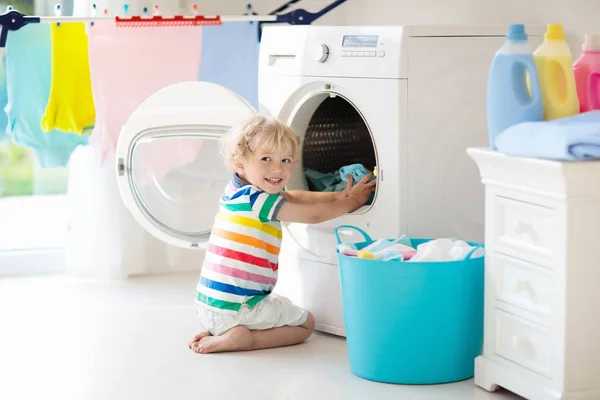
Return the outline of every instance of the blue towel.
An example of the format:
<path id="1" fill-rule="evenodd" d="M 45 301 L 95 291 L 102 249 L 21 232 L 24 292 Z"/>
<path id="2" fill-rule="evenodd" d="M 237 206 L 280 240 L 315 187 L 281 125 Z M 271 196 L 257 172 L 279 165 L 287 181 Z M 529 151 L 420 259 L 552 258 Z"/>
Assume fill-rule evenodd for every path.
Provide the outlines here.
<path id="1" fill-rule="evenodd" d="M 305 175 L 308 180 L 313 184 L 317 191 L 329 192 L 333 192 L 342 191 L 346 187 L 347 183 L 343 183 L 338 172 L 330 173 L 323 173 L 313 170 L 309 169 L 305 169 Z"/>
<path id="2" fill-rule="evenodd" d="M 570 161 L 596 159 L 600 159 L 600 111 L 591 111 L 581 114 L 556 120 L 539 122 L 528 122 L 515 125 L 508 128 L 497 136 L 495 143 L 498 151 L 513 156 L 518 156 Z"/>
<path id="3" fill-rule="evenodd" d="M 199 76 L 199 80 L 218 84 L 231 90 L 240 95 L 258 111 L 258 59 L 259 53 L 258 30 L 258 24 L 246 22 L 227 22 L 220 26 L 205 26 L 202 30 L 202 52 Z"/>
<path id="4" fill-rule="evenodd" d="M 342 167 L 339 171 L 341 178 L 343 182 L 348 183 L 348 175 L 352 175 L 353 181 L 353 185 L 360 181 L 363 177 L 371 172 L 365 168 L 362 164 L 353 164 L 346 166 Z M 376 178 L 374 176 L 371 180 Z"/>
<path id="5" fill-rule="evenodd" d="M 364 176 L 370 173 L 362 164 L 352 164 L 341 168 L 337 171 L 330 173 L 323 173 L 309 169 L 305 169 L 305 176 L 318 191 L 327 192 L 338 192 L 342 191 L 347 187 L 348 181 L 348 175 L 352 175 L 354 184 L 361 180 Z M 374 192 L 366 204 L 368 205 L 372 204 L 374 197 Z M 373 177 L 371 180 L 377 178 Z"/>
<path id="6" fill-rule="evenodd" d="M 7 134 L 10 135 L 15 144 L 33 149 L 38 164 L 43 168 L 63 167 L 67 165 L 71 155 L 77 146 L 87 144 L 89 135 L 80 135 L 53 130 L 49 132 L 44 132 L 41 127 L 41 120 L 45 111 L 50 92 L 51 72 L 51 41 L 50 24 L 41 23 L 27 25 L 16 31 L 8 32 L 5 54 L 8 103 L 5 108 L 8 119 Z"/>

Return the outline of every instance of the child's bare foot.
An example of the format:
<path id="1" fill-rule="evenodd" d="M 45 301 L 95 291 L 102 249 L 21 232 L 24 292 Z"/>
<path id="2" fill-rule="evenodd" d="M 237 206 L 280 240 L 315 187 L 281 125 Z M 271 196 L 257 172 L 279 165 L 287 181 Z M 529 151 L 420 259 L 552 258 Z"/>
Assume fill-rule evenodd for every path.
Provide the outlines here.
<path id="1" fill-rule="evenodd" d="M 233 351 L 245 351 L 287 346 L 301 343 L 311 336 L 315 326 L 315 320 L 313 315 L 309 313 L 306 322 L 300 326 L 286 326 L 264 330 L 257 330 L 251 331 L 247 328 L 243 326 L 237 326 L 231 329 L 220 336 L 204 336 L 199 342 L 195 342 L 191 347 L 193 351 L 204 354 L 211 353 Z"/>
<path id="2" fill-rule="evenodd" d="M 219 336 L 208 336 L 204 337 L 198 342 L 192 345 L 191 349 L 197 353 L 206 354 L 210 353 L 234 351 L 247 350 L 251 348 L 253 338 L 250 330 L 243 326 L 237 326 Z"/>
<path id="3" fill-rule="evenodd" d="M 196 334 L 192 340 L 188 343 L 188 347 L 191 349 L 203 338 L 211 336 L 211 334 L 207 331 L 201 331 L 200 333 Z"/>

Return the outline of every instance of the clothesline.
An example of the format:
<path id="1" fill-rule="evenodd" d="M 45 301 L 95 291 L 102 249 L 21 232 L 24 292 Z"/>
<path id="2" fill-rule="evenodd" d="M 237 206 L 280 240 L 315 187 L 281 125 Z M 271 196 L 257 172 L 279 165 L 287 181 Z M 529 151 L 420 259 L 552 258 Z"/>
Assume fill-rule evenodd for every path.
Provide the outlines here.
<path id="1" fill-rule="evenodd" d="M 300 0 L 290 0 L 269 15 L 261 15 L 254 13 L 247 15 L 218 15 L 212 16 L 196 15 L 197 5 L 193 4 L 192 11 L 194 15 L 190 16 L 177 15 L 171 16 L 163 16 L 157 15 L 158 6 L 155 6 L 155 13 L 151 16 L 107 16 L 109 15 L 82 17 L 60 16 L 60 4 L 56 9 L 56 17 L 27 16 L 11 8 L 5 13 L 0 15 L 0 26 L 2 27 L 0 35 L 0 48 L 4 48 L 8 31 L 15 31 L 28 24 L 37 23 L 57 23 L 80 22 L 93 24 L 97 22 L 106 22 L 115 21 L 116 25 L 120 27 L 165 26 L 163 27 L 201 25 L 220 25 L 224 22 L 244 22 L 242 21 L 265 23 L 286 23 L 300 25 L 308 25 L 325 14 L 348 0 L 336 0 L 318 12 L 312 13 L 302 9 L 297 9 L 284 14 L 274 14 L 279 11 L 284 10 Z M 95 11 L 95 4 L 92 9 Z"/>
<path id="2" fill-rule="evenodd" d="M 127 21 L 148 21 L 163 22 L 166 27 L 169 21 L 184 21 L 197 22 L 193 25 L 202 25 L 202 22 L 218 20 L 222 22 L 258 22 L 277 21 L 280 16 L 274 15 L 240 15 L 220 16 L 216 15 L 214 16 L 182 16 L 162 17 L 158 16 L 149 17 L 139 16 L 125 17 L 113 16 L 91 17 L 73 17 L 69 16 L 59 17 L 28 17 L 37 19 L 37 21 L 28 21 L 28 23 L 36 22 L 41 23 L 59 23 L 78 22 L 89 23 L 94 22 Z"/>

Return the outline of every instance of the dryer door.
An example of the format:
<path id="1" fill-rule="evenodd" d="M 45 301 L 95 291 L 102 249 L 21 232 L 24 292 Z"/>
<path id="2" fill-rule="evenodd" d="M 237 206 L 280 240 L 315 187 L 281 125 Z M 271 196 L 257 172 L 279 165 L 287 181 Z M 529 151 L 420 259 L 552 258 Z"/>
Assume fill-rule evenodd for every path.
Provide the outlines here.
<path id="1" fill-rule="evenodd" d="M 252 106 L 237 94 L 221 86 L 205 82 L 186 82 L 164 88 L 147 99 L 131 116 L 122 129 L 117 146 L 117 182 L 123 201 L 136 220 L 151 234 L 163 241 L 181 247 L 200 248 L 207 242 L 223 191 L 231 177 L 225 166 L 219 150 L 220 139 L 256 113 Z"/>

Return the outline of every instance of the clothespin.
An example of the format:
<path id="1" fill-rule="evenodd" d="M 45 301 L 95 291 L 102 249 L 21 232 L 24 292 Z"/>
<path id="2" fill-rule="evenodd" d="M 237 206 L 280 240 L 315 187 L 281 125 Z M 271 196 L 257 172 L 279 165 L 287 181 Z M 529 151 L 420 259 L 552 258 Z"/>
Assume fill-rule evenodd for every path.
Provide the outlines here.
<path id="1" fill-rule="evenodd" d="M 55 17 L 60 17 L 62 16 L 62 12 L 61 5 L 58 3 L 56 3 L 54 9 L 54 13 Z M 60 22 L 57 22 L 57 27 L 61 26 L 60 25 Z"/>
<path id="2" fill-rule="evenodd" d="M 124 4 L 123 7 L 123 13 L 126 18 L 128 15 L 129 6 L 128 4 Z"/>
<path id="3" fill-rule="evenodd" d="M 142 14 L 142 15 L 147 16 L 149 15 L 148 9 L 147 7 L 143 7 Z"/>
<path id="4" fill-rule="evenodd" d="M 96 15 L 97 7 L 95 3 L 93 3 L 91 9 L 91 16 L 93 19 Z M 91 21 L 90 24 L 90 26 L 94 26 L 94 21 Z"/>
<path id="5" fill-rule="evenodd" d="M 13 5 L 8 5 L 6 11 L 7 12 L 8 12 L 14 9 L 12 6 Z"/>
<path id="6" fill-rule="evenodd" d="M 103 14 L 106 18 L 109 14 L 108 10 L 106 7 L 103 12 Z"/>
<path id="7" fill-rule="evenodd" d="M 195 3 L 193 3 L 191 7 L 193 16 L 197 16 L 198 14 L 198 5 Z"/>
<path id="8" fill-rule="evenodd" d="M 160 13 L 159 6 L 160 5 L 156 4 L 154 6 L 153 16 L 160 16 Z"/>
<path id="9" fill-rule="evenodd" d="M 253 7 L 251 3 L 248 3 L 246 7 L 247 9 L 246 13 L 243 15 L 259 15 L 253 9 Z M 253 21 L 250 21 L 250 24 L 253 24 Z"/>

